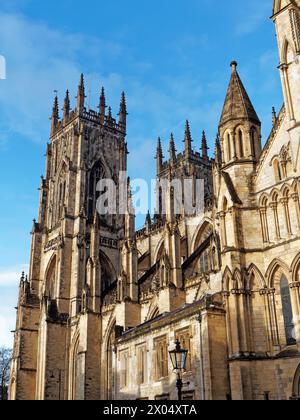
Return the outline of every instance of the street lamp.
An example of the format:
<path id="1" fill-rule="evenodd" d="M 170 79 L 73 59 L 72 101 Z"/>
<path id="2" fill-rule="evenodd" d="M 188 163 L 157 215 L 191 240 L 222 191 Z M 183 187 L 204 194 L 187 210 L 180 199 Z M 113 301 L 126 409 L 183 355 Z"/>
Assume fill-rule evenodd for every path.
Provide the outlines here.
<path id="1" fill-rule="evenodd" d="M 181 401 L 182 399 L 182 389 L 183 385 L 182 378 L 182 373 L 186 368 L 186 364 L 187 360 L 188 350 L 183 349 L 182 350 L 181 345 L 179 340 L 177 340 L 175 344 L 175 349 L 169 352 L 174 372 L 176 372 L 177 376 L 177 380 L 176 385 L 178 392 L 178 400 Z"/>

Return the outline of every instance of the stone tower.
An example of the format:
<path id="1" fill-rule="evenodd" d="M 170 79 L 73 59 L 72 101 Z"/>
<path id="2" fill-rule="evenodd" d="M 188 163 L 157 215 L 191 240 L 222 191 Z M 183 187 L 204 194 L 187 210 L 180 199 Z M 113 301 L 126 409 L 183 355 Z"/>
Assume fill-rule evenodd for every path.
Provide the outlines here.
<path id="1" fill-rule="evenodd" d="M 280 64 L 279 66 L 286 111 L 289 122 L 291 144 L 291 148 L 294 154 L 300 153 L 299 147 L 299 136 L 300 110 L 298 105 L 300 96 L 300 88 L 299 84 L 300 70 L 300 0 L 275 0 L 273 8 L 273 20 L 275 24 L 279 51 Z"/>
<path id="2" fill-rule="evenodd" d="M 99 394 L 99 366 L 94 365 L 94 370 L 88 373 L 85 367 L 87 362 L 92 369 L 93 363 L 81 357 L 80 363 L 89 378 L 82 378 L 82 387 L 78 387 L 78 396 L 65 395 L 68 379 L 66 374 L 68 363 L 67 341 L 72 340 L 72 322 L 79 319 L 86 331 L 94 331 L 95 335 L 87 332 L 85 340 L 81 338 L 81 347 L 91 350 L 87 354 L 99 353 L 100 328 L 99 319 L 101 296 L 118 280 L 120 263 L 119 242 L 124 236 L 124 216 L 117 213 L 99 216 L 96 210 L 97 200 L 101 192 L 97 188 L 98 181 L 109 178 L 119 190 L 119 173 L 127 170 L 126 122 L 127 114 L 124 94 L 122 94 L 118 123 L 112 116 L 110 108 L 107 115 L 104 89 L 101 93 L 99 111 L 86 110 L 84 77 L 81 75 L 78 91 L 76 108 L 72 111 L 70 107 L 69 91 L 65 96 L 62 119 L 60 120 L 58 98 L 55 98 L 52 112 L 50 142 L 47 147 L 45 177 L 41 179 L 39 219 L 33 224 L 29 279 L 21 278 L 20 295 L 13 361 L 13 375 L 15 384 L 11 398 L 20 399 L 55 399 L 73 397 L 81 398 L 80 392 L 87 398 L 92 398 Z"/>

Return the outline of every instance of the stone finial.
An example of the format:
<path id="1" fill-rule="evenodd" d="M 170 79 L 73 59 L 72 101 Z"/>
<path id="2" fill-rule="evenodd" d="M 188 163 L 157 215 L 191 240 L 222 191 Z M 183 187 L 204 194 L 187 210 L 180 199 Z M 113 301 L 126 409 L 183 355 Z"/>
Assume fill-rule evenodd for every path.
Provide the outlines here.
<path id="1" fill-rule="evenodd" d="M 205 131 L 203 131 L 202 136 L 201 148 L 202 152 L 202 157 L 207 160 L 208 158 L 208 152 L 209 148 L 207 144 L 207 140 Z"/>
<path id="2" fill-rule="evenodd" d="M 237 61 L 232 61 L 230 65 L 233 73 L 235 73 L 237 70 L 238 65 Z"/>
<path id="3" fill-rule="evenodd" d="M 99 110 L 101 123 L 103 124 L 105 119 L 106 105 L 106 100 L 104 87 L 102 87 L 100 97 Z"/>
<path id="4" fill-rule="evenodd" d="M 125 94 L 126 93 L 122 92 L 120 105 L 119 116 L 119 124 L 124 126 L 126 128 L 127 117 L 128 113 L 127 112 L 127 108 Z"/>
<path id="5" fill-rule="evenodd" d="M 171 133 L 170 142 L 169 150 L 170 158 L 170 162 L 171 166 L 175 165 L 176 161 L 176 151 L 174 137 L 173 133 Z"/>
<path id="6" fill-rule="evenodd" d="M 185 155 L 188 160 L 191 156 L 192 152 L 192 140 L 190 127 L 189 122 L 190 121 L 186 120 L 185 133 L 185 138 L 184 142 L 185 144 Z"/>
<path id="7" fill-rule="evenodd" d="M 69 117 L 70 109 L 70 104 L 69 89 L 68 91 L 67 89 L 65 98 L 64 102 L 63 113 L 63 118 L 66 119 Z"/>
<path id="8" fill-rule="evenodd" d="M 84 77 L 83 72 L 80 77 L 80 82 L 78 87 L 77 104 L 77 109 L 78 111 L 82 111 L 84 109 L 85 103 L 85 97 L 86 99 L 85 92 L 85 88 Z"/>

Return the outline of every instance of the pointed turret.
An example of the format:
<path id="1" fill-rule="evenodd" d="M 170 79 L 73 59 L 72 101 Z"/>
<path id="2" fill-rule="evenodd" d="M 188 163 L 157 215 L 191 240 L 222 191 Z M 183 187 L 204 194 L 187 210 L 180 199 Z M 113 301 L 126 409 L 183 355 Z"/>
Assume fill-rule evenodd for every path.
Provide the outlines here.
<path id="1" fill-rule="evenodd" d="M 59 109 L 58 100 L 58 96 L 56 95 L 54 100 L 53 109 L 52 107 L 51 125 L 51 137 L 54 133 L 56 128 L 59 121 Z"/>
<path id="2" fill-rule="evenodd" d="M 176 151 L 174 138 L 173 133 L 171 133 L 170 144 L 169 148 L 170 160 L 170 165 L 173 166 L 175 165 L 176 161 Z"/>
<path id="3" fill-rule="evenodd" d="M 85 75 L 81 74 L 80 81 L 80 83 L 78 87 L 77 104 L 77 111 L 80 112 L 84 110 L 85 102 L 85 97 L 86 99 L 85 92 L 84 76 Z"/>
<path id="4" fill-rule="evenodd" d="M 68 118 L 69 117 L 70 109 L 70 101 L 69 92 L 67 89 L 65 98 L 64 102 L 63 113 L 63 116 L 64 120 Z"/>
<path id="5" fill-rule="evenodd" d="M 157 163 L 157 175 L 159 175 L 161 173 L 163 165 L 163 157 L 164 159 L 162 148 L 161 141 L 160 137 L 158 138 L 157 147 L 156 159 Z"/>
<path id="6" fill-rule="evenodd" d="M 103 124 L 105 120 L 106 106 L 106 100 L 104 87 L 102 87 L 100 96 L 99 111 L 101 123 Z"/>
<path id="7" fill-rule="evenodd" d="M 237 62 L 233 61 L 231 65 L 232 74 L 226 96 L 219 127 L 221 142 L 223 161 L 225 165 L 235 162 L 244 163 L 257 161 L 261 152 L 261 123 L 239 76 L 237 70 Z"/>
<path id="8" fill-rule="evenodd" d="M 112 110 L 110 106 L 108 109 L 108 113 L 107 120 L 108 124 L 111 124 L 113 119 L 112 116 Z"/>
<path id="9" fill-rule="evenodd" d="M 238 119 L 244 119 L 260 125 L 260 121 L 254 108 L 243 84 L 241 80 L 237 71 L 238 64 L 235 60 L 231 64 L 232 74 L 227 93 L 224 105 L 220 122 L 220 127 L 224 125 L 230 121 Z"/>
<path id="10" fill-rule="evenodd" d="M 216 165 L 220 168 L 222 165 L 222 154 L 220 140 L 219 134 L 217 134 L 215 148 L 215 159 Z"/>
<path id="11" fill-rule="evenodd" d="M 207 144 L 207 140 L 205 131 L 203 131 L 202 136 L 201 146 L 202 154 L 203 159 L 208 160 L 208 152 L 209 148 Z"/>
<path id="12" fill-rule="evenodd" d="M 119 116 L 119 125 L 126 131 L 127 114 L 128 116 L 127 110 L 125 94 L 126 93 L 122 92 L 121 100 L 120 104 L 120 108 L 118 116 Z"/>
<path id="13" fill-rule="evenodd" d="M 192 140 L 190 128 L 189 122 L 187 119 L 186 123 L 185 132 L 185 141 L 184 139 L 185 147 L 185 155 L 186 159 L 190 159 L 192 154 Z"/>
<path id="14" fill-rule="evenodd" d="M 151 218 L 150 211 L 148 211 L 147 214 L 145 223 L 146 227 L 150 227 L 151 225 Z"/>

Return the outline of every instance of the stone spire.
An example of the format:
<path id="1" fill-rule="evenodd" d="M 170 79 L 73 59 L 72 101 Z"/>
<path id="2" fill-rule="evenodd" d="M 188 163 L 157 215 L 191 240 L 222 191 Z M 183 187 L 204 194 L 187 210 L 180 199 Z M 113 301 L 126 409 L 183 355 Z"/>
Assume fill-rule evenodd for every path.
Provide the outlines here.
<path id="1" fill-rule="evenodd" d="M 236 120 L 240 120 L 242 119 L 251 121 L 252 123 L 260 125 L 260 121 L 254 108 L 249 97 L 239 76 L 237 70 L 237 62 L 233 61 L 231 64 L 232 72 L 231 78 L 228 89 L 224 105 L 220 122 L 220 128 L 226 124 L 231 121 Z"/>
<path id="2" fill-rule="evenodd" d="M 69 117 L 70 109 L 70 101 L 69 92 L 67 89 L 65 98 L 64 102 L 63 113 L 63 118 L 66 119 Z"/>
<path id="3" fill-rule="evenodd" d="M 161 173 L 163 164 L 163 157 L 164 159 L 162 148 L 161 141 L 160 137 L 158 138 L 157 147 L 156 159 L 157 163 L 157 175 L 159 175 Z"/>
<path id="4" fill-rule="evenodd" d="M 146 222 L 145 223 L 147 227 L 151 226 L 151 218 L 150 211 L 148 211 L 147 214 L 146 218 Z"/>
<path id="5" fill-rule="evenodd" d="M 187 119 L 186 123 L 185 132 L 185 141 L 184 139 L 185 147 L 185 155 L 186 159 L 190 159 L 192 154 L 192 140 L 190 128 L 189 122 Z"/>
<path id="6" fill-rule="evenodd" d="M 80 83 L 78 87 L 77 104 L 77 111 L 81 112 L 82 111 L 84 110 L 85 102 L 85 97 L 86 99 L 85 93 L 84 76 L 85 75 L 81 74 L 80 81 Z"/>
<path id="7" fill-rule="evenodd" d="M 102 87 L 100 97 L 99 110 L 101 123 L 103 124 L 105 120 L 106 104 L 105 92 L 104 87 Z"/>
<path id="8" fill-rule="evenodd" d="M 128 115 L 127 110 L 125 94 L 123 91 L 122 93 L 120 105 L 119 116 L 119 122 L 120 126 L 122 126 L 126 131 L 126 127 L 127 115 Z"/>
<path id="9" fill-rule="evenodd" d="M 53 109 L 52 107 L 51 125 L 51 137 L 54 133 L 56 128 L 59 121 L 59 109 L 58 100 L 58 96 L 56 95 L 54 100 Z"/>
<path id="10" fill-rule="evenodd" d="M 171 133 L 170 144 L 169 148 L 170 160 L 170 165 L 173 166 L 175 165 L 176 161 L 176 151 L 174 138 L 173 133 Z"/>
<path id="11" fill-rule="evenodd" d="M 112 116 L 112 110 L 110 106 L 109 105 L 108 112 L 107 121 L 110 125 L 111 124 L 113 119 Z"/>
<path id="12" fill-rule="evenodd" d="M 220 140 L 219 134 L 217 134 L 215 148 L 215 159 L 216 165 L 220 168 L 222 165 L 222 154 Z"/>
<path id="13" fill-rule="evenodd" d="M 203 131 L 202 136 L 202 140 L 201 145 L 202 155 L 203 159 L 208 160 L 208 152 L 209 148 L 207 144 L 207 140 L 205 131 Z"/>

